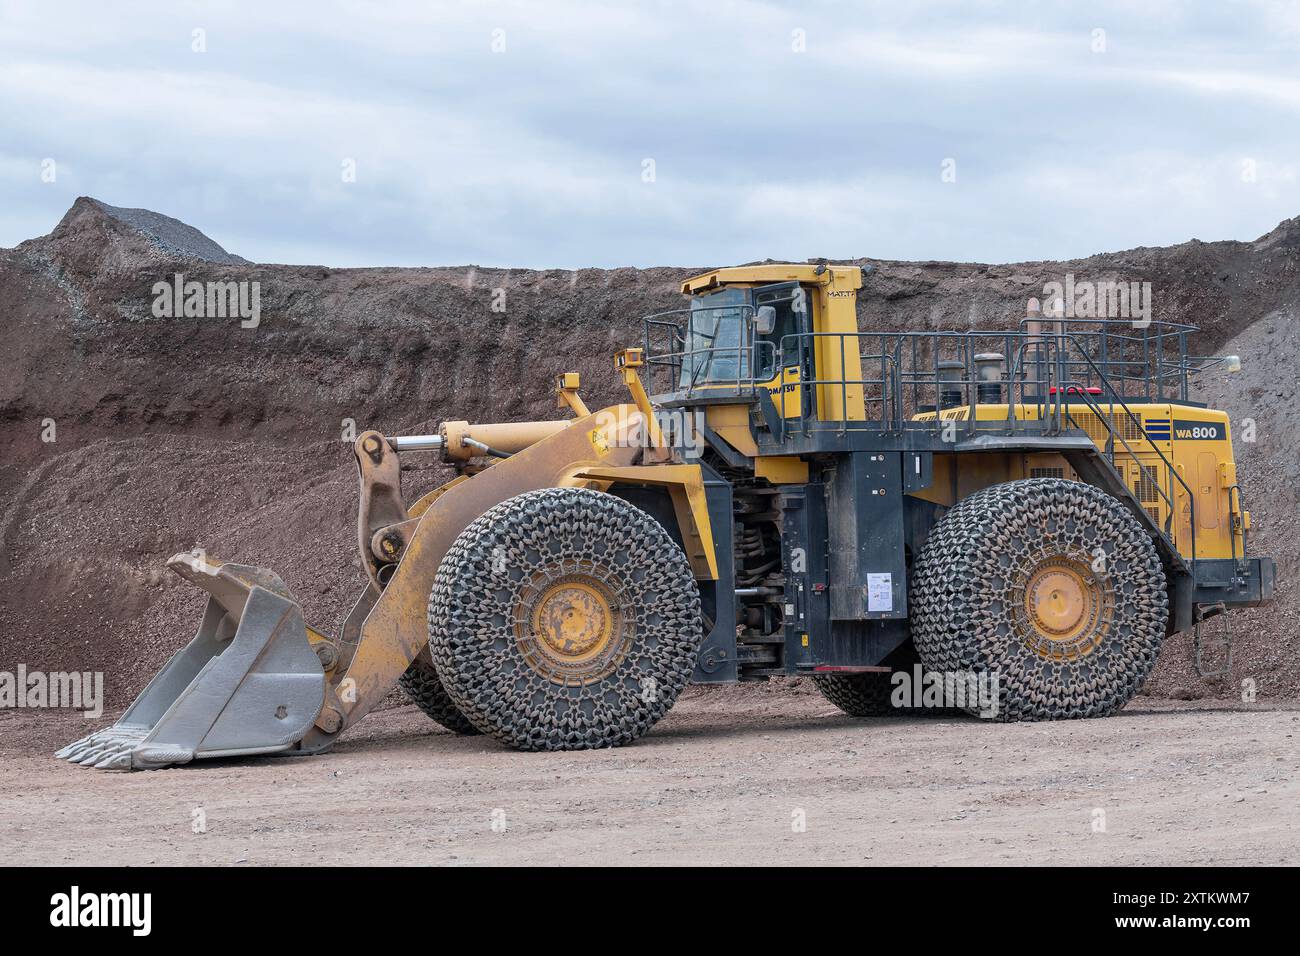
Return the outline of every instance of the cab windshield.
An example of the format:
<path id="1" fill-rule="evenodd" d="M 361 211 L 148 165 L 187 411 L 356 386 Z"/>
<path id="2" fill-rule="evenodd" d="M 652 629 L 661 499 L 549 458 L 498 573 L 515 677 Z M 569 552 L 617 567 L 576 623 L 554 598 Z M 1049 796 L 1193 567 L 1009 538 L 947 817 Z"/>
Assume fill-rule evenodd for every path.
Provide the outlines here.
<path id="1" fill-rule="evenodd" d="M 690 318 L 686 336 L 686 355 L 682 365 L 680 387 L 688 389 L 692 386 L 707 382 L 735 383 L 749 378 L 749 358 L 745 340 L 746 316 L 753 311 L 749 306 L 748 289 L 724 289 L 692 300 Z"/>

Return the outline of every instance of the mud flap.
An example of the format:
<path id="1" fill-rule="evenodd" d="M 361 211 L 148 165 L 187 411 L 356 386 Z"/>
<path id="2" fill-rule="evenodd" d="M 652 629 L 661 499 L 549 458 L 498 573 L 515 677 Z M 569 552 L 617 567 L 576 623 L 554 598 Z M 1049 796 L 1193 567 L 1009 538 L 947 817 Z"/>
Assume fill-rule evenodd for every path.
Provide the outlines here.
<path id="1" fill-rule="evenodd" d="M 184 554 L 169 559 L 167 566 L 210 594 L 202 622 L 196 636 L 162 669 L 115 725 L 70 744 L 55 755 L 70 762 L 112 770 L 154 769 L 204 758 L 287 752 L 308 733 L 321 710 L 325 695 L 325 673 L 309 640 L 301 609 L 279 577 L 263 568 L 217 562 Z"/>

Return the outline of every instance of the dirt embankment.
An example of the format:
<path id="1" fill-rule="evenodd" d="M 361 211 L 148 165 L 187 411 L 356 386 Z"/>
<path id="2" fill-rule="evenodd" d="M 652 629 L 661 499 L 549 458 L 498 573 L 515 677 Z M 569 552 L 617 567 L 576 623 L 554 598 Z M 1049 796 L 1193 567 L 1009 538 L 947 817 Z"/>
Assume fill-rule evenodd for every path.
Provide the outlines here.
<path id="1" fill-rule="evenodd" d="M 0 327 L 8 358 L 0 377 L 0 667 L 104 670 L 111 707 L 120 707 L 196 628 L 203 597 L 161 569 L 167 555 L 195 547 L 275 569 L 303 601 L 311 621 L 329 629 L 341 619 L 363 580 L 354 553 L 355 477 L 344 432 L 348 422 L 393 432 L 422 430 L 443 419 L 506 420 L 555 416 L 552 382 L 559 371 L 579 370 L 590 405 L 622 399 L 610 362 L 615 350 L 640 341 L 642 314 L 680 306 L 677 285 L 697 268 L 542 271 L 474 268 L 338 269 L 246 263 L 184 224 L 145 211 L 115 209 L 83 197 L 49 235 L 0 252 Z M 1229 693 L 1241 676 L 1255 677 L 1262 696 L 1300 692 L 1296 589 L 1297 438 L 1284 396 L 1295 394 L 1298 348 L 1295 309 L 1300 299 L 1300 220 L 1290 220 L 1256 242 L 1189 243 L 1164 249 L 1138 249 L 1075 261 L 999 265 L 878 262 L 858 305 L 863 329 L 1006 327 L 1022 314 L 1026 298 L 1072 271 L 1078 279 L 1151 281 L 1156 317 L 1192 322 L 1206 330 L 1195 349 L 1239 351 L 1247 368 L 1232 380 L 1206 382 L 1204 396 L 1258 422 L 1257 442 L 1237 448 L 1258 545 L 1280 557 L 1279 603 L 1239 619 L 1237 671 L 1231 682 L 1208 687 L 1190 676 L 1185 641 L 1172 642 L 1147 690 L 1174 696 Z M 156 318 L 153 285 L 181 273 L 187 280 L 260 283 L 260 322 L 250 329 L 231 319 Z M 420 492 L 446 476 L 432 463 L 407 474 L 408 490 Z M 54 422 L 56 441 L 41 441 L 46 419 Z"/>

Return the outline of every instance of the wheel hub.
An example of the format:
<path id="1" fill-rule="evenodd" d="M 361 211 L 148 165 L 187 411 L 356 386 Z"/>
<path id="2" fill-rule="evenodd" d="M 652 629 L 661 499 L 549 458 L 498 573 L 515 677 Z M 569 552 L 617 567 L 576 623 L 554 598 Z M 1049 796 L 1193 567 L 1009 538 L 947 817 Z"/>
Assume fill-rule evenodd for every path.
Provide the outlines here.
<path id="1" fill-rule="evenodd" d="M 591 585 L 571 580 L 550 587 L 543 594 L 533 612 L 534 631 L 551 653 L 572 660 L 578 660 L 597 652 L 610 641 L 612 617 L 606 598 Z"/>
<path id="2" fill-rule="evenodd" d="M 1110 628 L 1113 611 L 1113 598 L 1102 577 L 1081 562 L 1064 557 L 1052 557 L 1038 562 L 1029 572 L 1023 588 L 1023 617 L 1020 635 L 1036 653 L 1048 658 L 1071 660 L 1090 654 L 1100 643 Z"/>
<path id="3" fill-rule="evenodd" d="M 1090 595 L 1087 585 L 1075 574 L 1068 570 L 1053 568 L 1047 568 L 1036 573 L 1029 589 L 1029 602 L 1037 627 L 1054 639 L 1061 639 L 1076 631 L 1084 623 Z"/>
<path id="4" fill-rule="evenodd" d="M 573 573 L 558 576 L 544 572 L 536 577 L 531 587 L 525 588 L 523 604 L 515 612 L 516 639 L 529 665 L 546 679 L 565 684 L 586 684 L 600 679 L 616 665 L 623 655 L 629 642 L 627 622 L 615 594 L 605 582 L 587 574 Z"/>

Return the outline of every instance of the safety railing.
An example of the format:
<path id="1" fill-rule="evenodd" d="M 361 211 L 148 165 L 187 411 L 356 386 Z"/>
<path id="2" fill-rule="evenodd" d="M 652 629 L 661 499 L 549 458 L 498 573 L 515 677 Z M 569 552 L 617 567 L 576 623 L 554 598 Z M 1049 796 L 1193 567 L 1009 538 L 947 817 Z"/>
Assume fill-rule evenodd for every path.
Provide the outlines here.
<path id="1" fill-rule="evenodd" d="M 1241 489 L 1239 484 L 1234 483 L 1227 489 L 1229 506 L 1229 516 L 1238 516 L 1234 519 L 1240 522 L 1241 540 L 1242 548 L 1239 556 L 1236 545 L 1236 528 L 1232 523 L 1232 518 L 1229 526 L 1231 546 L 1231 558 L 1240 570 L 1248 550 L 1248 530 L 1245 519 L 1245 512 Z M 1235 495 L 1236 508 L 1232 507 Z"/>
<path id="2" fill-rule="evenodd" d="M 1021 320 L 1018 329 L 1031 339 L 1038 337 L 1063 337 L 1076 347 L 1073 351 L 1062 349 L 1057 354 L 1061 376 L 1079 381 L 1084 387 L 1105 387 L 1119 395 L 1141 402 L 1187 401 L 1189 375 L 1202 369 L 1201 362 L 1213 360 L 1195 358 L 1188 353 L 1188 336 L 1197 330 L 1194 326 L 1163 321 L 1092 318 L 1072 319 L 1034 317 Z"/>
<path id="3" fill-rule="evenodd" d="M 1075 363 L 1086 366 L 1087 378 L 1101 383 L 1095 388 L 1105 396 L 1104 400 L 1094 400 L 1090 388 L 1059 378 L 1057 416 L 1064 414 L 1071 424 L 1076 424 L 1068 409 L 1071 401 L 1087 405 L 1095 420 L 1106 426 L 1107 438 L 1102 449 L 1113 469 L 1117 469 L 1116 441 L 1122 444 L 1128 457 L 1139 470 L 1140 479 L 1149 480 L 1149 467 L 1138 458 L 1139 453 L 1116 426 L 1115 405 L 1120 407 L 1133 434 L 1146 437 L 1145 424 L 1110 378 L 1099 359 L 1095 359 L 1077 335 L 1060 330 L 1036 336 L 1037 343 L 1047 340 L 1055 361 L 1051 363 L 1059 376 L 1064 376 L 1070 368 L 1063 359 L 1064 355 L 1079 356 Z M 1161 488 L 1158 482 L 1149 481 L 1165 503 L 1166 517 L 1163 532 L 1172 544 L 1174 518 L 1177 513 L 1175 482 L 1182 490 L 1188 505 L 1190 560 L 1194 563 L 1197 556 L 1196 530 L 1197 526 L 1196 497 L 1173 463 L 1156 442 L 1147 440 L 1142 453 L 1156 455 L 1163 466 L 1167 488 Z M 1187 381 L 1190 370 L 1186 350 L 1186 327 L 1178 326 L 1171 333 L 1157 329 L 1155 338 L 1176 337 L 1181 359 L 1178 364 L 1180 383 L 1178 399 L 1165 395 L 1159 389 L 1153 396 L 1148 388 L 1139 397 L 1145 403 L 1187 399 Z M 1159 365 L 1156 375 L 1146 381 L 1161 382 Z"/>
<path id="4" fill-rule="evenodd" d="M 652 393 L 682 393 L 689 398 L 698 390 L 748 396 L 789 383 L 791 371 L 814 400 L 800 403 L 799 422 L 787 422 L 786 429 L 797 433 L 827 427 L 872 427 L 888 431 L 918 427 L 916 415 L 966 404 L 971 410 L 962 420 L 969 429 L 1062 427 L 1059 410 L 1049 427 L 1046 414 L 1019 417 L 1009 409 L 1005 425 L 975 415 L 976 406 L 996 395 L 1010 405 L 1031 405 L 1044 414 L 1051 406 L 1052 388 L 1069 386 L 1094 394 L 1144 402 L 1187 401 L 1189 375 L 1223 360 L 1189 355 L 1186 344 L 1193 326 L 1154 321 L 1142 325 L 1120 320 L 1034 319 L 1011 331 L 865 332 L 803 332 L 784 335 L 778 341 L 756 334 L 754 307 L 738 303 L 657 313 L 645 319 L 647 362 Z"/>
<path id="5" fill-rule="evenodd" d="M 653 391 L 681 396 L 787 394 L 792 382 L 798 399 L 773 401 L 777 440 L 829 430 L 865 429 L 888 433 L 922 430 L 942 431 L 945 441 L 981 432 L 1052 434 L 1078 429 L 1100 436 L 1104 458 L 1118 472 L 1120 451 L 1136 465 L 1142 488 L 1154 488 L 1165 507 L 1162 532 L 1172 539 L 1179 492 L 1187 497 L 1193 561 L 1196 554 L 1196 496 L 1156 442 L 1147 441 L 1144 422 L 1129 404 L 1188 400 L 1188 376 L 1222 362 L 1222 357 L 1191 356 L 1186 349 L 1191 326 L 1154 321 L 1142 326 L 1119 320 L 1028 319 L 1013 331 L 792 333 L 775 342 L 756 334 L 752 307 L 738 304 L 661 312 L 644 320 Z M 699 335 L 701 312 L 729 313 L 734 322 L 723 345 Z M 1163 465 L 1163 483 L 1152 477 L 1151 455 Z M 1081 417 L 1086 410 L 1097 427 L 1084 430 Z M 989 405 L 1001 406 L 1001 415 L 989 416 Z"/>

